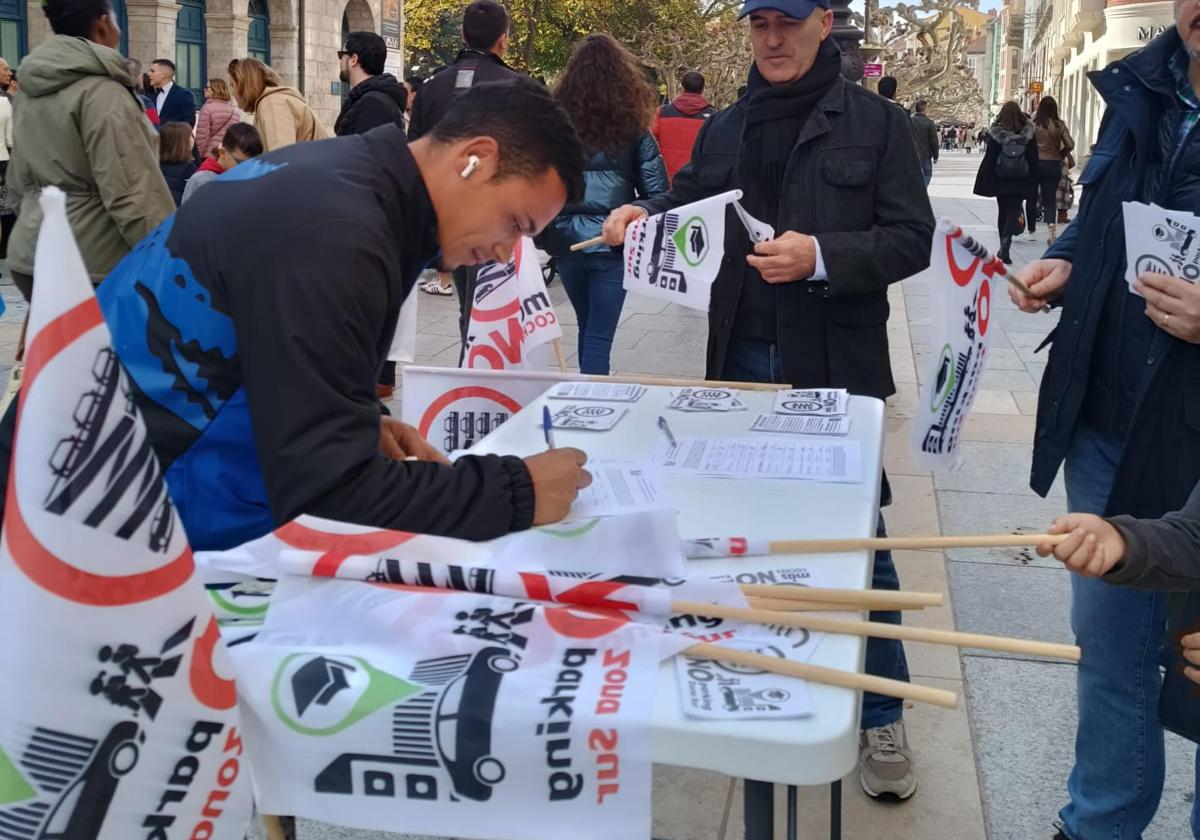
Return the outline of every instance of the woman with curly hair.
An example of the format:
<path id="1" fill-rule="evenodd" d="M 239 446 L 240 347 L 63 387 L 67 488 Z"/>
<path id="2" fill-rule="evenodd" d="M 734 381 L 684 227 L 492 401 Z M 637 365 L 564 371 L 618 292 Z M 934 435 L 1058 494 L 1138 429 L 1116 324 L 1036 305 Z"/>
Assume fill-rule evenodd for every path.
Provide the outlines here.
<path id="1" fill-rule="evenodd" d="M 566 206 L 542 235 L 542 246 L 554 257 L 565 289 L 577 314 L 579 334 L 579 363 L 582 374 L 608 374 L 612 346 L 624 299 L 622 255 L 602 245 L 574 254 L 569 251 L 571 245 L 598 236 L 609 212 L 638 198 L 652 198 L 670 189 L 660 149 L 650 132 L 658 98 L 636 59 L 609 35 L 593 33 L 578 43 L 554 94 L 572 120 L 588 157 L 585 169 L 586 193 L 581 203 Z"/>

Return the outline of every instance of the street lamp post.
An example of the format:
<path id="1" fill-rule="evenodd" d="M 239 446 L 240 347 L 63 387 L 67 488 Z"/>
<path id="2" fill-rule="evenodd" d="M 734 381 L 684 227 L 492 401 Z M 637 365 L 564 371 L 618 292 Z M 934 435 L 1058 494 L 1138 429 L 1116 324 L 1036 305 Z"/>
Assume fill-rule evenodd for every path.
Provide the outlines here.
<path id="1" fill-rule="evenodd" d="M 832 35 L 841 48 L 843 54 L 842 63 L 842 76 L 853 82 L 858 82 L 863 78 L 864 68 L 864 60 L 859 50 L 859 45 L 863 38 L 863 32 L 852 23 L 849 0 L 831 0 L 831 7 L 834 21 Z"/>

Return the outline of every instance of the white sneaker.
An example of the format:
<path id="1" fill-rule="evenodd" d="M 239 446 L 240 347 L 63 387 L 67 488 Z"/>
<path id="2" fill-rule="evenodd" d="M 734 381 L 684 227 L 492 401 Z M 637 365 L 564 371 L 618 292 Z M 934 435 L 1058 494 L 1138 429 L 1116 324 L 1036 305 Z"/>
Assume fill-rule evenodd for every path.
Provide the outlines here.
<path id="1" fill-rule="evenodd" d="M 886 726 L 864 730 L 860 734 L 859 778 L 862 789 L 873 799 L 888 795 L 905 801 L 916 792 L 917 784 L 912 755 L 906 737 L 904 724 L 901 720 Z"/>

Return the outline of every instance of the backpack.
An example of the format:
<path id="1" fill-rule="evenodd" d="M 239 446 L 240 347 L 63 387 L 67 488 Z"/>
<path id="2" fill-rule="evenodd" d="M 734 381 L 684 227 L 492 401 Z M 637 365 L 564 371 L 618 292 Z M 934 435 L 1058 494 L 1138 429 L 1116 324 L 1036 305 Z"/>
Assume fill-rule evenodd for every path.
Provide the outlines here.
<path id="1" fill-rule="evenodd" d="M 1027 137 L 1017 137 L 1002 144 L 995 162 L 995 170 L 997 178 L 1006 179 L 1021 179 L 1029 177 L 1029 167 L 1026 157 Z"/>

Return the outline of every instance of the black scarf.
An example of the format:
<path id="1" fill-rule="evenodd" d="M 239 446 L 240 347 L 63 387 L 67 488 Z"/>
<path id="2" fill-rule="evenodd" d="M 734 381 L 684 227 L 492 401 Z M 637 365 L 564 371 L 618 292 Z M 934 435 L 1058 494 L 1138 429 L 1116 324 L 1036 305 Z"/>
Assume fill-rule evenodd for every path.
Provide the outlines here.
<path id="1" fill-rule="evenodd" d="M 841 50 L 830 36 L 822 42 L 813 65 L 802 78 L 791 84 L 772 86 L 762 76 L 755 64 L 750 71 L 745 125 L 740 156 L 740 185 L 743 192 L 743 205 L 750 214 L 778 229 L 787 165 L 800 133 L 816 105 L 841 75 Z M 764 282 L 758 272 L 743 261 L 746 271 L 733 334 L 740 337 L 775 341 L 776 288 Z M 748 237 L 740 236 L 737 241 L 743 242 L 742 256 L 751 252 Z"/>

